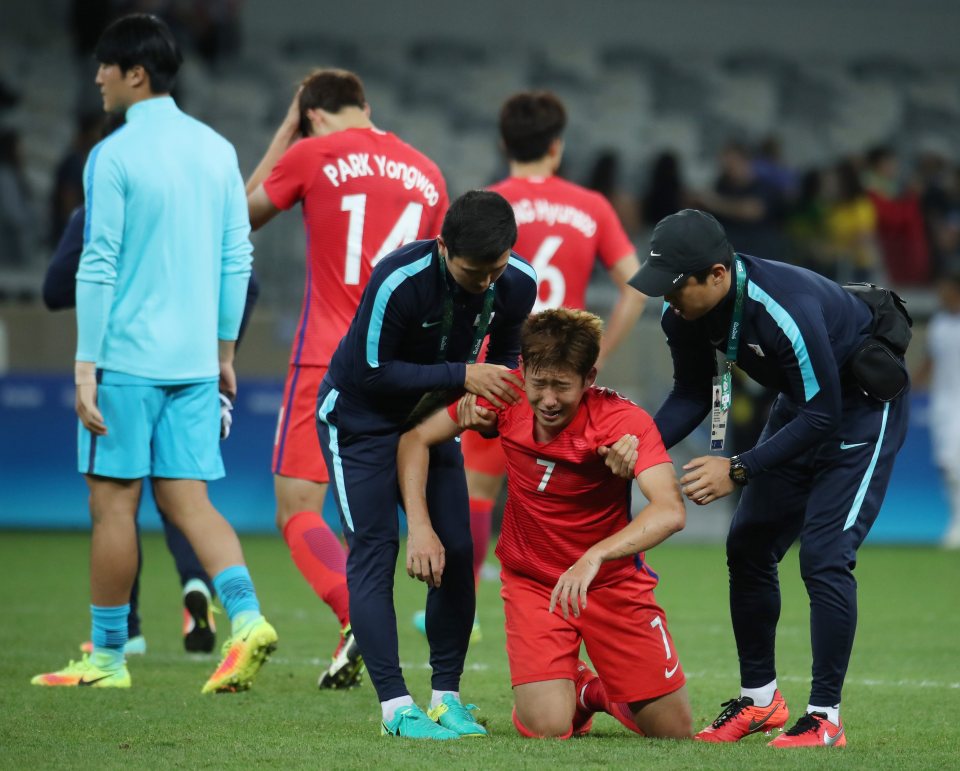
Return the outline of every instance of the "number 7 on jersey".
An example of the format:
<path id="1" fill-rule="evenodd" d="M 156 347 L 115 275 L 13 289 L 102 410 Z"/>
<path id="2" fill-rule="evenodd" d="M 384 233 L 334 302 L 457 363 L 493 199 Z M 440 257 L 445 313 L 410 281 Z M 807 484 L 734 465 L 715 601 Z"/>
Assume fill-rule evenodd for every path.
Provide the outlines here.
<path id="1" fill-rule="evenodd" d="M 556 465 L 556 462 L 542 459 L 537 459 L 536 461 L 537 465 L 542 465 L 546 467 L 542 478 L 537 490 L 540 492 L 544 491 Z"/>

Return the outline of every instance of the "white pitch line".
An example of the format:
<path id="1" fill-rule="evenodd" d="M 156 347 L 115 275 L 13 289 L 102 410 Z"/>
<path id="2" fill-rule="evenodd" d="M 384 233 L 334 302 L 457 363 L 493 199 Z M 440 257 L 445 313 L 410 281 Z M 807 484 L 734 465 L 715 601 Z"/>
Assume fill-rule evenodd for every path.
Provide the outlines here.
<path id="1" fill-rule="evenodd" d="M 922 689 L 926 688 L 950 690 L 955 689 L 960 689 L 960 682 L 903 679 L 899 680 L 886 680 L 874 678 L 845 678 L 844 685 L 853 685 L 869 687 L 894 688 L 911 688 Z M 713 672 L 684 672 L 688 678 L 699 679 L 729 679 L 730 675 Z M 804 683 L 810 682 L 810 678 L 790 675 L 777 675 L 777 681 Z"/>
<path id="2" fill-rule="evenodd" d="M 846 678 L 845 684 L 865 687 L 923 689 L 960 690 L 960 682 L 923 679 L 919 680 L 913 679 L 888 680 L 876 678 Z M 150 662 L 169 663 L 181 663 L 215 665 L 216 661 L 213 655 L 195 654 L 175 654 L 150 652 L 145 657 L 135 656 L 129 660 L 136 666 L 144 658 Z M 270 662 L 278 665 L 289 666 L 307 666 L 325 669 L 329 664 L 329 658 L 271 656 Z M 736 673 L 711 672 L 685 672 L 686 677 L 695 680 L 736 680 Z M 502 666 L 476 662 L 466 663 L 464 670 L 471 672 L 506 672 L 507 668 L 505 660 Z M 429 661 L 419 662 L 401 661 L 401 667 L 410 670 L 431 670 Z M 782 682 L 801 683 L 809 683 L 809 677 L 790 675 L 778 675 L 777 680 Z"/>

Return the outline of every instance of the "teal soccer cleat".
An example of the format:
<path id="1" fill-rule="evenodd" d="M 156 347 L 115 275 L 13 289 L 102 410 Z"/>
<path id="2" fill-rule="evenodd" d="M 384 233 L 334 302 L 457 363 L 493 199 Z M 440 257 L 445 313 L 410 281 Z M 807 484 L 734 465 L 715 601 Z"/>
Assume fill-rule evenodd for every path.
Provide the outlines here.
<path id="1" fill-rule="evenodd" d="M 459 734 L 436 723 L 416 705 L 409 705 L 398 708 L 391 722 L 381 721 L 381 734 L 387 736 L 414 739 L 447 740 L 460 739 Z"/>
<path id="2" fill-rule="evenodd" d="M 480 724 L 471 714 L 471 710 L 479 709 L 474 705 L 464 705 L 458 701 L 451 694 L 445 694 L 441 703 L 428 711 L 428 716 L 442 726 L 464 738 L 485 737 L 489 735 L 485 727 Z"/>

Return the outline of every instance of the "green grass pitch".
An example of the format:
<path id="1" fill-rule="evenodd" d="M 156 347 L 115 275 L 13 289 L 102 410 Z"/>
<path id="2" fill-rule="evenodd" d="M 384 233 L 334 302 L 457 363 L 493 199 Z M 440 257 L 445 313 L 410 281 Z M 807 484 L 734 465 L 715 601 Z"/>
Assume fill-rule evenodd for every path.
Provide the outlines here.
<path id="1" fill-rule="evenodd" d="M 280 648 L 249 693 L 201 697 L 200 688 L 215 664 L 213 657 L 189 657 L 182 652 L 178 582 L 159 535 L 146 535 L 141 603 L 149 654 L 129 663 L 134 685 L 128 692 L 30 687 L 29 676 L 63 666 L 88 634 L 87 537 L 82 534 L 3 533 L 0 538 L 5 614 L 0 630 L 0 767 L 7 768 L 375 768 L 601 768 L 654 767 L 675 769 L 758 768 L 957 768 L 960 754 L 960 554 L 920 548 L 864 548 L 859 556 L 860 622 L 842 707 L 849 740 L 846 748 L 773 753 L 760 735 L 731 746 L 645 740 L 631 735 L 609 716 L 597 716 L 591 736 L 569 742 L 520 740 L 510 722 L 511 699 L 497 584 L 484 581 L 478 603 L 484 639 L 471 648 L 462 687 L 464 699 L 478 704 L 493 737 L 439 745 L 380 738 L 378 705 L 369 682 L 351 692 L 318 692 L 315 680 L 336 642 L 337 622 L 297 574 L 280 537 L 247 537 L 242 540 L 263 607 L 280 634 Z M 665 610 L 684 665 L 697 729 L 716 717 L 721 702 L 737 694 L 737 664 L 727 608 L 725 564 L 720 546 L 665 545 L 648 555 L 662 579 L 658 597 Z M 807 604 L 793 551 L 781 567 L 784 601 L 778 639 L 778 678 L 793 715 L 806 706 L 810 663 Z M 427 643 L 410 627 L 409 617 L 423 602 L 424 588 L 399 573 L 396 583 L 403 667 L 414 697 L 422 703 L 430 697 Z"/>

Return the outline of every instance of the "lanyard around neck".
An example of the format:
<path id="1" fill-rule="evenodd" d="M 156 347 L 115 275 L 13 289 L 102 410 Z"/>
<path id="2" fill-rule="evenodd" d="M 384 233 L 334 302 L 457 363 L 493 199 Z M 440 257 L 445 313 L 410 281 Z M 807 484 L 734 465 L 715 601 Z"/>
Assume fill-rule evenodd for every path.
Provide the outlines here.
<path id="1" fill-rule="evenodd" d="M 746 290 L 746 272 L 745 267 L 740 256 L 735 254 L 733 264 L 736 289 L 735 301 L 728 338 L 726 357 L 729 364 L 736 362 L 738 354 L 739 342 L 742 329 L 742 319 Z"/>
<path id="2" fill-rule="evenodd" d="M 444 293 L 444 302 L 439 345 L 436 359 L 437 363 L 445 362 L 453 325 L 454 309 L 453 290 L 449 285 L 445 258 L 438 250 L 438 261 Z M 486 336 L 492 314 L 495 292 L 495 282 L 491 282 L 484 294 L 482 309 L 475 328 L 474 337 L 469 356 L 466 363 L 471 364 L 476 362 L 484 337 Z"/>

